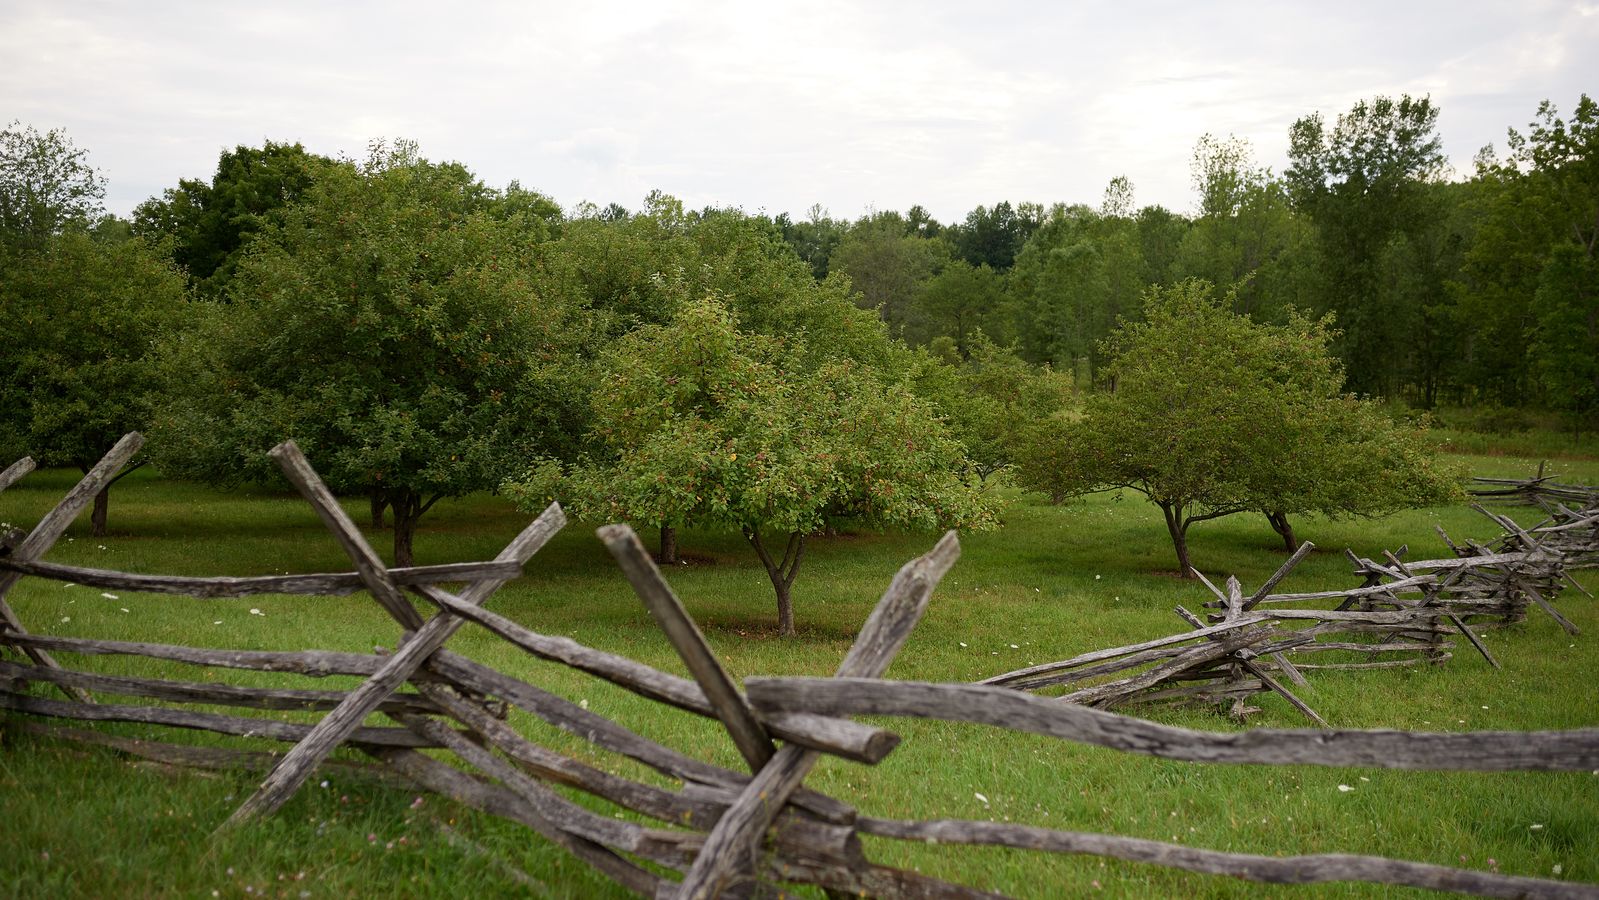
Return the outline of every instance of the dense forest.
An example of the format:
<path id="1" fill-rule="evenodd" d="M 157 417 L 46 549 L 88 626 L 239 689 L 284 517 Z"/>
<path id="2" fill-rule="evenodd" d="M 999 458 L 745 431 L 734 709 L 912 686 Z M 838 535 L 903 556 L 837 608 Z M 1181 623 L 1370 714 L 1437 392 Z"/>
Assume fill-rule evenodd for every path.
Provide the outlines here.
<path id="1" fill-rule="evenodd" d="M 553 492 L 592 511 L 661 525 L 664 556 L 675 525 L 716 524 L 745 532 L 783 597 L 809 533 L 838 518 L 926 527 L 993 522 L 988 477 L 1001 470 L 1072 469 L 1031 425 L 1070 422 L 1145 368 L 1118 331 L 1143 327 L 1152 298 L 1183 294 L 1198 317 L 1215 301 L 1247 328 L 1220 321 L 1216 334 L 1282 334 L 1287 351 L 1254 353 L 1269 395 L 1306 380 L 1277 362 L 1299 352 L 1321 373 L 1284 414 L 1376 430 L 1367 412 L 1336 407 L 1363 399 L 1400 419 L 1436 409 L 1506 428 L 1532 413 L 1554 413 L 1578 432 L 1595 426 L 1599 404 L 1599 105 L 1584 94 L 1565 117 L 1548 101 L 1500 149 L 1483 148 L 1469 177 L 1448 167 L 1430 99 L 1377 97 L 1328 118 L 1316 111 L 1288 124 L 1289 164 L 1281 173 L 1260 165 L 1247 141 L 1204 135 L 1192 150 L 1193 213 L 1137 204 L 1131 181 L 1114 177 L 1097 205 L 1000 201 L 945 224 L 919 206 L 842 221 L 816 206 L 801 218 L 686 205 L 657 191 L 636 208 L 562 205 L 518 184 L 489 187 L 460 162 L 429 162 L 414 144 L 375 142 L 366 160 L 328 159 L 291 142 L 227 149 L 210 178 L 186 179 L 138 206 L 129 221 L 103 213 L 104 178 L 66 134 L 14 123 L 0 133 L 0 308 L 15 333 L 0 357 L 0 451 L 85 468 L 125 429 L 152 431 L 155 462 L 167 473 L 221 484 L 271 476 L 262 449 L 293 435 L 338 489 L 369 494 L 375 521 L 392 512 L 401 559 L 415 523 L 438 498 L 500 488 L 531 503 Z M 1181 505 L 1226 510 L 1337 512 L 1345 500 L 1272 497 L 1236 478 L 1225 492 L 1180 492 Z M 1149 477 L 1106 478 L 1108 465 L 1061 480 L 1041 475 L 1029 485 L 1060 496 Z M 1183 347 L 1181 338 L 1150 346 L 1233 357 L 1236 346 Z M 768 546 L 762 527 L 789 534 L 786 554 Z M 1270 459 L 1271 473 L 1304 462 Z"/>

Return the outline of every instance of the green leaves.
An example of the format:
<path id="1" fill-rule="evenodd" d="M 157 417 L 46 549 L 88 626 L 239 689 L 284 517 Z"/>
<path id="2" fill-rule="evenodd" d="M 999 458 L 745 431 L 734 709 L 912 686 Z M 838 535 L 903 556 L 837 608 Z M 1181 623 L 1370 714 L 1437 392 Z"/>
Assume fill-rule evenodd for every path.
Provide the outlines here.
<path id="1" fill-rule="evenodd" d="M 1373 515 L 1450 497 L 1457 489 L 1450 473 L 1437 469 L 1420 438 L 1387 421 L 1375 408 L 1340 393 L 1341 373 L 1328 349 L 1330 325 L 1292 313 L 1284 326 L 1259 325 L 1228 310 L 1229 301 L 1215 299 L 1208 284 L 1192 280 L 1148 294 L 1143 322 L 1124 325 L 1105 345 L 1112 392 L 1089 397 L 1080 422 L 1058 417 L 1041 423 L 1029 437 L 1020 470 L 1023 483 L 1058 499 L 1117 487 L 1138 491 L 1167 511 L 1182 565 L 1188 564 L 1182 536 L 1191 522 L 1250 509 L 1281 514 L 1315 511 L 1331 515 Z"/>
<path id="2" fill-rule="evenodd" d="M 592 398 L 591 453 L 568 467 L 542 458 L 504 489 L 527 509 L 554 495 L 588 518 L 645 525 L 710 527 L 741 531 L 762 554 L 761 532 L 789 533 L 794 551 L 781 566 L 767 557 L 785 630 L 790 628 L 787 591 L 797 568 L 804 535 L 840 518 L 868 527 L 992 527 L 995 500 L 964 479 L 968 466 L 962 447 L 946 433 L 930 407 L 874 367 L 840 354 L 822 355 L 795 336 L 782 340 L 740 329 L 730 306 L 714 295 L 682 300 L 666 324 L 645 326 L 620 339 L 601 360 L 599 384 Z M 831 302 L 825 286 L 811 286 L 816 303 Z"/>
<path id="3" fill-rule="evenodd" d="M 420 497 L 451 496 L 493 487 L 535 455 L 572 452 L 573 418 L 584 402 L 578 350 L 588 333 L 581 312 L 544 294 L 532 264 L 527 217 L 501 214 L 495 196 L 458 164 L 435 165 L 417 157 L 413 146 L 377 147 L 364 166 L 337 165 L 323 171 L 301 204 L 286 208 L 260 232 L 239 263 L 226 304 L 217 304 L 197 330 L 172 344 L 168 365 L 175 396 L 166 418 L 169 469 L 212 480 L 273 477 L 262 452 L 284 438 L 295 438 L 325 478 L 339 490 L 399 492 Z"/>
<path id="4" fill-rule="evenodd" d="M 39 249 L 52 236 L 71 226 L 86 227 L 102 214 L 105 183 L 99 172 L 88 163 L 87 152 L 75 146 L 63 130 L 57 128 L 43 133 L 13 120 L 0 133 L 0 246 Z"/>
<path id="5" fill-rule="evenodd" d="M 152 248 L 140 240 L 106 241 L 79 230 L 45 237 L 40 247 L 0 254 L 0 315 L 8 324 L 7 338 L 0 345 L 0 443 L 9 448 L 8 458 L 31 454 L 47 465 L 89 466 L 126 432 L 147 427 L 159 387 L 154 362 L 153 346 L 164 332 L 179 325 L 187 313 L 183 278 Z"/>

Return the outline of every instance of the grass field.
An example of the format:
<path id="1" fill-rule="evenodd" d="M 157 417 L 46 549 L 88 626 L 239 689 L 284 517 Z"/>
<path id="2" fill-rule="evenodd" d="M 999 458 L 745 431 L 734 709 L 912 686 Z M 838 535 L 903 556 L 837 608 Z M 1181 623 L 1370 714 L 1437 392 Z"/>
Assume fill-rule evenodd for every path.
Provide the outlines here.
<path id="1" fill-rule="evenodd" d="M 1599 883 L 1599 774 L 1484 774 L 1193 765 L 1136 757 L 1044 739 L 945 723 L 893 720 L 906 743 L 877 768 L 826 760 L 807 783 L 882 816 L 989 818 L 1264 854 L 1361 853 Z M 433 797 L 336 778 L 307 787 L 274 818 L 237 832 L 212 833 L 255 785 L 250 775 L 202 775 L 131 764 L 110 753 L 45 741 L 8 728 L 0 759 L 0 884 L 14 897 L 187 896 L 610 896 L 621 892 L 536 836 Z M 1171 606 L 1203 603 L 1203 589 L 1178 578 L 1157 510 L 1133 497 L 1100 496 L 1062 508 L 1018 501 L 1000 532 L 963 536 L 964 551 L 888 678 L 963 681 L 1182 630 Z M 1558 605 L 1585 633 L 1573 639 L 1535 610 L 1524 625 L 1488 634 L 1502 672 L 1467 650 L 1443 666 L 1415 672 L 1315 673 L 1300 695 L 1336 727 L 1425 730 L 1548 729 L 1598 726 L 1599 602 L 1567 590 Z M 776 639 L 774 603 L 763 570 L 737 537 L 687 532 L 681 542 L 695 562 L 668 575 L 733 675 L 830 674 L 897 566 L 931 546 L 930 535 L 846 535 L 814 541 L 795 589 L 798 639 Z M 109 538 L 88 538 L 86 517 L 47 557 L 54 561 L 151 573 L 237 575 L 348 569 L 342 553 L 299 498 L 263 489 L 224 493 L 135 473 L 115 488 Z M 12 594 L 13 607 L 30 629 L 42 633 L 246 648 L 369 650 L 394 644 L 396 629 L 367 596 L 203 601 L 152 595 L 103 596 L 99 590 L 27 579 Z M 522 623 L 681 673 L 681 667 L 587 524 L 573 523 L 488 605 Z M 1270 887 L 1088 858 L 871 841 L 874 859 L 1021 896 L 1388 896 L 1396 892 L 1362 886 Z M 712 722 L 671 714 L 617 689 L 530 659 L 470 625 L 450 647 L 558 692 L 667 744 L 736 768 L 733 746 Z M 1498 528 L 1463 506 L 1413 511 L 1376 522 L 1297 522 L 1300 534 L 1321 546 L 1285 585 L 1292 591 L 1351 586 L 1344 547 L 1369 556 L 1408 542 L 1413 559 L 1447 555 L 1434 524 L 1458 537 L 1493 538 Z M 444 503 L 424 520 L 416 550 L 421 564 L 491 558 L 529 519 L 492 497 Z M 1276 537 L 1259 518 L 1235 517 L 1197 526 L 1190 536 L 1195 562 L 1214 578 L 1236 573 L 1248 590 L 1282 562 Z M 75 472 L 44 471 L 0 495 L 0 520 L 27 528 L 75 482 Z M 1537 460 L 1497 453 L 1459 458 L 1475 475 L 1524 476 Z M 520 718 L 524 730 L 606 767 L 638 775 L 629 765 Z M 1249 727 L 1301 727 L 1306 723 L 1286 703 L 1268 695 Z M 1220 731 L 1239 727 L 1207 711 L 1152 711 L 1159 721 Z M 105 671 L 188 675 L 150 662 L 101 656 L 83 664 Z M 1553 463 L 1563 480 L 1599 482 L 1596 453 Z M 115 734 L 213 742 L 143 726 L 102 726 Z M 1599 594 L 1592 570 L 1580 578 Z"/>

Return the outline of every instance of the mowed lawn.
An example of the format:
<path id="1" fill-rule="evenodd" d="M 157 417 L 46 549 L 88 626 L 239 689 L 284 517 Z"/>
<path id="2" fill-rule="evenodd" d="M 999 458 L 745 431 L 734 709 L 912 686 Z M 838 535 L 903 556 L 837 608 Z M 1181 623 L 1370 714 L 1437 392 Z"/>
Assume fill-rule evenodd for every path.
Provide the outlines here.
<path id="1" fill-rule="evenodd" d="M 906 742 L 876 768 L 827 759 L 807 782 L 879 816 L 977 818 L 1127 835 L 1223 850 L 1269 854 L 1359 853 L 1599 883 L 1599 774 L 1484 774 L 1182 764 L 951 723 L 885 720 Z M 347 777 L 317 778 L 269 821 L 219 834 L 214 830 L 255 786 L 254 776 L 173 771 L 21 733 L 8 717 L 0 757 L 0 885 L 8 896 L 608 896 L 622 892 L 534 834 L 436 798 Z M 1000 531 L 962 536 L 963 554 L 887 677 L 958 682 L 1185 630 L 1172 606 L 1197 610 L 1209 594 L 1174 575 L 1175 563 L 1157 510 L 1130 493 L 1054 507 L 1019 497 Z M 1422 730 L 1557 729 L 1599 726 L 1599 603 L 1569 588 L 1556 603 L 1584 632 L 1572 638 L 1536 609 L 1524 625 L 1488 633 L 1486 642 L 1505 667 L 1498 672 L 1463 644 L 1443 667 L 1313 674 L 1298 694 L 1336 727 Z M 798 639 L 775 637 L 775 604 L 763 570 L 739 537 L 687 531 L 681 543 L 691 562 L 667 574 L 733 675 L 830 674 L 898 565 L 931 547 L 935 535 L 847 534 L 812 540 L 795 591 Z M 115 487 L 107 538 L 89 538 L 86 517 L 46 557 L 52 561 L 149 573 L 235 575 L 347 570 L 347 561 L 306 504 L 287 490 L 220 491 L 162 480 L 141 470 Z M 329 598 L 262 597 L 223 601 L 127 594 L 25 578 L 9 599 L 26 627 L 40 633 L 236 648 L 370 650 L 394 645 L 397 629 L 366 594 Z M 1018 896 L 1387 896 L 1405 893 L 1358 885 L 1274 887 L 1086 857 L 868 841 L 874 859 Z M 586 522 L 571 524 L 488 606 L 540 632 L 563 635 L 676 672 L 684 671 Z M 529 657 L 469 624 L 449 647 L 557 692 L 673 746 L 734 768 L 739 759 L 717 726 Z M 1464 506 L 1406 512 L 1377 522 L 1296 522 L 1319 548 L 1280 589 L 1321 590 L 1353 586 L 1344 548 L 1369 557 L 1408 543 L 1410 560 L 1447 556 L 1435 525 L 1457 538 L 1493 539 L 1498 527 Z M 440 504 L 424 521 L 416 546 L 419 564 L 488 559 L 532 518 L 486 495 Z M 1190 534 L 1194 560 L 1214 581 L 1235 574 L 1249 590 L 1278 567 L 1285 554 L 1262 518 L 1241 516 L 1198 525 Z M 65 470 L 34 473 L 0 497 L 0 521 L 29 528 L 77 479 Z M 513 719 L 530 734 L 612 770 L 648 779 L 638 768 L 520 716 Z M 69 658 L 75 667 L 193 679 L 200 671 L 125 657 Z M 1459 457 L 1475 474 L 1518 477 L 1536 470 L 1537 460 L 1499 455 Z M 1217 731 L 1242 727 L 1209 710 L 1144 710 L 1157 721 Z M 1299 728 L 1307 724 L 1285 701 L 1266 695 L 1247 727 Z M 134 725 L 98 725 L 110 734 L 209 743 L 225 739 Z M 316 681 L 255 673 L 212 672 L 230 682 L 316 686 Z M 1599 482 L 1599 461 L 1554 462 L 1563 480 Z M 362 522 L 366 503 L 356 497 L 346 508 Z M 1579 580 L 1599 593 L 1599 576 L 1588 570 Z M 387 556 L 388 532 L 369 536 Z M 1500 506 L 1527 523 L 1533 511 Z"/>

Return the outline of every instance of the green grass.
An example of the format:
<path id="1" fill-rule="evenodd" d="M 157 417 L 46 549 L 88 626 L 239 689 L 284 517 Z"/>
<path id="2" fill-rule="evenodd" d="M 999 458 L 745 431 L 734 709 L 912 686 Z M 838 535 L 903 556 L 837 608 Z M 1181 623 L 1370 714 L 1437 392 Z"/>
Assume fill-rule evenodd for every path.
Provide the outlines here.
<path id="1" fill-rule="evenodd" d="M 975 727 L 894 719 L 906 743 L 877 768 L 826 759 L 807 783 L 880 816 L 990 818 L 1264 854 L 1362 853 L 1544 876 L 1599 882 L 1599 774 L 1473 774 L 1180 764 Z M 129 764 L 109 752 L 62 745 L 9 730 L 0 757 L 1 884 L 20 897 L 494 895 L 529 891 L 505 872 L 507 862 L 539 880 L 532 893 L 571 896 L 617 895 L 607 882 L 527 831 L 432 798 L 340 777 L 306 788 L 272 819 L 232 833 L 212 833 L 255 784 L 248 775 L 207 776 Z M 1158 512 L 1135 497 L 1100 496 L 1062 508 L 1019 502 L 1000 531 L 963 537 L 963 554 L 888 677 L 962 682 L 1183 629 L 1170 607 L 1203 603 L 1204 590 L 1178 578 Z M 1557 602 L 1585 634 L 1572 639 L 1535 610 L 1525 625 L 1490 633 L 1487 642 L 1506 668 L 1497 673 L 1467 648 L 1445 666 L 1415 672 L 1315 673 L 1300 695 L 1336 727 L 1448 730 L 1573 728 L 1599 725 L 1591 674 L 1599 665 L 1599 603 L 1568 590 Z M 795 590 L 798 639 L 776 639 L 774 603 L 763 571 L 737 536 L 685 533 L 681 541 L 697 562 L 668 576 L 734 675 L 831 673 L 896 567 L 931 546 L 929 535 L 848 535 L 813 541 Z M 109 538 L 90 539 L 84 520 L 48 556 L 55 561 L 144 572 L 239 575 L 347 569 L 343 555 L 302 500 L 267 489 L 221 493 L 138 472 L 114 491 Z M 206 601 L 101 591 L 26 579 L 10 599 L 34 632 L 244 648 L 369 650 L 394 644 L 397 629 L 367 596 Z M 1269 887 L 1093 858 L 868 841 L 877 860 L 1020 896 L 1387 896 L 1393 892 L 1363 886 Z M 489 606 L 530 626 L 679 672 L 683 670 L 587 525 L 571 524 Z M 660 741 L 733 768 L 740 763 L 715 724 L 654 706 L 616 688 L 527 657 L 473 626 L 453 638 L 451 648 L 574 699 Z M 1498 530 L 1483 517 L 1461 507 L 1413 511 L 1376 522 L 1298 522 L 1300 534 L 1321 546 L 1285 585 L 1299 591 L 1350 586 L 1345 546 L 1367 556 L 1408 542 L 1413 559 L 1446 555 L 1434 524 L 1456 537 L 1492 538 Z M 430 512 L 416 545 L 420 563 L 488 559 L 529 520 L 494 498 L 473 497 Z M 1235 573 L 1249 589 L 1281 563 L 1275 536 L 1260 519 L 1237 517 L 1199 525 L 1191 534 L 1193 558 L 1213 579 Z M 0 520 L 28 527 L 72 485 L 74 473 L 47 470 L 0 495 Z M 514 721 L 536 738 L 613 770 L 649 779 L 635 766 L 519 716 Z M 102 671 L 195 677 L 196 670 L 101 656 L 71 662 Z M 1499 455 L 1459 458 L 1477 475 L 1526 476 L 1538 459 Z M 1206 710 L 1150 710 L 1158 721 L 1216 730 L 1238 727 Z M 1266 696 L 1250 727 L 1301 727 L 1306 723 L 1285 702 Z M 127 725 L 101 727 L 125 735 L 239 745 L 214 736 Z M 1599 463 L 1590 458 L 1555 462 L 1562 480 L 1599 482 Z M 228 672 L 230 682 L 312 684 L 280 676 Z"/>

